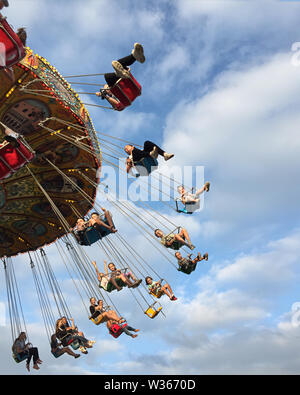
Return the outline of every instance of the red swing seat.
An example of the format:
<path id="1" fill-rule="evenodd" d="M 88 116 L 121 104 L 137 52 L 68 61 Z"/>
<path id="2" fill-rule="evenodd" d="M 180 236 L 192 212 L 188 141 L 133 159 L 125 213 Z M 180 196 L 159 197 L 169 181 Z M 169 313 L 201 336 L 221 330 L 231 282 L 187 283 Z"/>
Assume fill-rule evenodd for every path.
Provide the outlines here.
<path id="1" fill-rule="evenodd" d="M 114 338 L 118 338 L 123 332 L 123 328 L 127 326 L 129 324 L 125 323 L 122 323 L 124 324 L 120 325 L 116 323 L 115 323 L 113 324 L 112 324 L 109 330 L 109 332 Z"/>
<path id="2" fill-rule="evenodd" d="M 114 96 L 118 99 L 123 106 L 126 107 L 130 106 L 135 99 L 139 96 L 141 95 L 142 89 L 141 85 L 134 78 L 130 72 L 130 78 L 122 78 L 118 80 L 110 90 Z"/>
<path id="3" fill-rule="evenodd" d="M 19 147 L 14 147 L 10 142 L 4 141 L 0 146 L 0 180 L 10 177 L 14 173 L 19 169 L 29 162 L 34 158 L 34 154 L 19 141 Z"/>
<path id="4" fill-rule="evenodd" d="M 5 55 L 4 62 L 0 62 L 0 68 L 8 68 L 16 64 L 25 57 L 26 51 L 20 39 L 9 24 L 6 19 L 0 13 L 0 52 L 2 52 L 4 46 Z"/>

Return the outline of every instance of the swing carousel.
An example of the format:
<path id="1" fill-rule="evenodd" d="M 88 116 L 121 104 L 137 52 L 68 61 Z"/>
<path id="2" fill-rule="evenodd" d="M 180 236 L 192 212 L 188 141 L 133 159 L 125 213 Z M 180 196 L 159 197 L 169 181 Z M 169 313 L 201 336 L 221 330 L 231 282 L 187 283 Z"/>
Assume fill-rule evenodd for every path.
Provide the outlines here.
<path id="1" fill-rule="evenodd" d="M 62 174 L 69 174 L 73 183 L 79 186 L 90 197 L 91 203 L 96 197 L 96 187 L 88 183 L 80 173 L 88 174 L 97 186 L 98 178 L 97 173 L 101 166 L 101 158 L 99 144 L 90 116 L 78 96 L 54 68 L 46 60 L 27 49 L 25 57 L 13 67 L 14 81 L 10 79 L 4 70 L 0 70 L 0 140 L 4 140 L 6 127 L 20 134 L 20 146 L 16 149 L 5 143 L 1 145 L 0 154 L 1 183 L 0 188 L 0 256 L 14 256 L 21 252 L 32 251 L 43 245 L 51 243 L 64 235 L 65 231 L 59 222 L 46 195 L 50 197 L 71 226 L 75 224 L 77 218 L 75 212 L 70 208 L 70 204 L 85 215 L 94 205 L 81 199 L 78 193 L 71 184 L 64 179 Z M 64 126 L 50 118 L 55 115 L 65 122 Z M 69 142 L 70 137 L 75 141 L 84 141 L 84 145 L 76 145 Z M 30 154 L 25 160 L 21 148 L 29 150 Z M 82 171 L 75 173 L 74 168 Z M 71 122 L 75 127 L 67 126 Z"/>
<path id="2" fill-rule="evenodd" d="M 160 299 L 165 293 L 150 291 L 141 279 L 152 275 L 161 284 L 166 276 L 161 271 L 161 261 L 158 268 L 144 256 L 138 245 L 134 245 L 119 231 L 112 231 L 116 225 L 96 198 L 98 192 L 107 201 L 113 212 L 118 214 L 146 240 L 149 249 L 158 252 L 161 259 L 179 270 L 174 261 L 174 249 L 191 247 L 191 243 L 177 244 L 176 248 L 161 244 L 155 235 L 158 228 L 162 229 L 166 239 L 181 237 L 182 227 L 176 223 L 171 215 L 162 214 L 147 203 L 140 200 L 136 202 L 118 200 L 112 191 L 99 179 L 102 163 L 106 163 L 127 176 L 125 168 L 120 167 L 120 159 L 124 154 L 124 144 L 133 144 L 118 137 L 95 130 L 86 107 L 93 103 L 83 103 L 76 92 L 66 78 L 75 78 L 80 76 L 63 77 L 46 59 L 36 54 L 28 47 L 24 49 L 8 25 L 6 29 L 14 39 L 16 53 L 7 67 L 0 68 L 0 158 L 0 256 L 4 267 L 12 337 L 13 341 L 22 330 L 27 330 L 12 257 L 22 253 L 28 257 L 28 266 L 31 270 L 47 336 L 50 343 L 57 324 L 57 317 L 72 317 L 71 311 L 47 255 L 46 246 L 52 244 L 82 302 L 89 322 L 97 326 L 108 321 L 107 316 L 122 317 L 116 302 L 118 291 L 129 292 L 145 316 L 151 319 L 164 314 Z M 158 177 L 176 190 L 182 183 L 158 172 L 159 161 L 146 158 L 137 164 L 132 175 L 141 181 L 141 188 L 148 187 L 150 176 Z M 170 211 L 190 213 L 179 208 L 178 202 L 174 196 L 156 186 L 150 186 L 169 198 L 161 200 Z M 66 336 L 60 339 L 63 345 L 75 349 L 84 348 L 78 336 Z M 111 326 L 109 333 L 116 339 L 122 334 L 128 322 L 119 320 Z M 91 297 L 102 301 L 103 307 L 96 317 L 87 306 Z M 74 231 L 80 218 L 86 225 L 80 240 Z M 98 213 L 100 224 L 95 227 L 88 215 L 92 209 Z M 114 93 L 127 92 L 128 85 L 118 81 Z M 93 247 L 97 247 L 97 262 L 90 255 Z M 109 273 L 106 260 L 116 265 Z M 25 359 L 13 353 L 14 360 L 18 363 Z M 129 105 L 139 95 L 140 91 L 127 103 Z M 11 130 L 16 138 L 7 138 Z M 193 270 L 183 271 L 188 275 Z M 56 358 L 61 355 L 53 354 Z"/>

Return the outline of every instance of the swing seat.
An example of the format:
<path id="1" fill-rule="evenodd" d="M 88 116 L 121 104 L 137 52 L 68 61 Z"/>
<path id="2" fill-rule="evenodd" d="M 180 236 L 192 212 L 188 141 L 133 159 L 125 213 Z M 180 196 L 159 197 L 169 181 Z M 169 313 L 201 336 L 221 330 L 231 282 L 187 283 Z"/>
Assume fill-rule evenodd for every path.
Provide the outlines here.
<path id="1" fill-rule="evenodd" d="M 109 332 L 114 338 L 118 338 L 123 332 L 123 328 L 127 326 L 128 324 L 126 322 L 121 325 L 117 324 L 118 323 L 112 324 L 112 325 L 109 330 Z"/>
<path id="2" fill-rule="evenodd" d="M 107 287 L 106 289 L 100 285 L 101 288 L 110 293 L 111 292 L 117 288 L 110 282 L 108 282 Z M 126 283 L 123 282 L 122 279 L 118 278 L 116 278 L 116 283 L 117 283 L 119 287 L 124 288 L 122 287 L 126 286 Z"/>
<path id="3" fill-rule="evenodd" d="M 25 49 L 21 41 L 17 35 L 13 30 L 5 18 L 3 18 L 0 13 L 0 68 L 7 68 L 12 66 L 16 64 L 25 57 L 26 53 Z M 4 49 L 4 53 L 2 55 L 2 49 Z"/>
<path id="4" fill-rule="evenodd" d="M 189 275 L 191 273 L 195 270 L 197 265 L 196 264 L 194 265 L 190 265 L 187 267 L 181 267 L 177 268 L 177 270 L 184 273 Z"/>
<path id="5" fill-rule="evenodd" d="M 194 212 L 200 208 L 200 200 L 194 203 L 188 202 L 190 203 L 183 204 L 182 201 L 180 199 L 176 199 L 176 211 L 179 213 L 189 214 L 193 214 Z M 183 208 L 179 208 L 179 204 L 180 202 L 182 206 L 183 205 Z"/>
<path id="6" fill-rule="evenodd" d="M 4 141 L 0 146 L 0 180 L 10 177 L 14 173 L 28 163 L 34 158 L 34 154 L 30 151 L 19 141 L 17 142 L 20 144 L 19 147 L 14 147 L 10 142 Z"/>
<path id="7" fill-rule="evenodd" d="M 158 160 L 151 157 L 145 157 L 140 161 L 135 163 L 135 167 L 140 177 L 141 176 L 149 176 L 151 172 L 157 169 L 158 167 Z"/>
<path id="8" fill-rule="evenodd" d="M 100 233 L 94 227 L 90 226 L 91 227 L 88 227 L 84 233 L 82 240 L 82 245 L 89 246 L 95 243 L 100 240 L 102 238 Z"/>
<path id="9" fill-rule="evenodd" d="M 69 346 L 75 341 L 72 336 L 71 334 L 68 334 L 66 335 L 62 337 L 61 337 L 57 335 L 57 337 L 60 341 L 64 347 L 68 347 Z"/>
<path id="10" fill-rule="evenodd" d="M 159 289 L 157 293 L 156 293 L 151 290 L 149 290 L 149 294 L 153 296 L 158 299 L 162 298 L 161 297 L 164 293 L 161 289 L 160 290 Z M 162 282 L 166 282 L 165 281 L 164 279 L 161 279 L 160 284 L 161 288 L 162 286 Z"/>
<path id="11" fill-rule="evenodd" d="M 58 358 L 64 354 L 60 352 L 62 350 L 57 349 L 59 350 L 54 351 L 56 352 L 51 351 L 52 355 L 56 358 Z"/>
<path id="12" fill-rule="evenodd" d="M 119 79 L 116 83 L 110 90 L 114 96 L 118 99 L 123 106 L 126 107 L 130 106 L 132 103 L 137 97 L 141 95 L 142 90 L 141 86 L 130 73 L 130 78 L 123 78 Z"/>
<path id="13" fill-rule="evenodd" d="M 156 317 L 162 309 L 162 308 L 161 304 L 157 309 L 154 307 L 156 303 L 158 303 L 159 302 L 155 302 L 150 306 L 149 306 L 147 310 L 144 312 L 148 317 L 152 319 Z"/>
<path id="14" fill-rule="evenodd" d="M 15 354 L 13 353 L 12 355 L 14 360 L 15 360 L 16 363 L 19 363 L 27 359 L 28 357 L 28 355 L 23 355 L 21 358 L 20 354 Z"/>
<path id="15" fill-rule="evenodd" d="M 81 245 L 89 246 L 100 240 L 105 237 L 111 233 L 111 231 L 103 226 L 99 226 L 96 230 L 93 226 L 89 226 L 85 231 L 81 241 Z M 109 225 L 107 219 L 102 217 L 101 216 L 101 220 L 107 225 Z M 113 225 L 115 224 L 112 221 Z"/>
<path id="16" fill-rule="evenodd" d="M 149 293 L 153 296 L 158 299 L 160 299 L 163 294 L 163 293 L 161 290 L 156 293 L 158 294 L 153 293 L 155 292 L 150 291 Z"/>
<path id="17" fill-rule="evenodd" d="M 104 317 L 103 316 L 101 313 L 99 316 L 98 314 L 98 316 L 94 318 L 90 317 L 89 318 L 95 325 L 99 325 L 102 321 Z"/>

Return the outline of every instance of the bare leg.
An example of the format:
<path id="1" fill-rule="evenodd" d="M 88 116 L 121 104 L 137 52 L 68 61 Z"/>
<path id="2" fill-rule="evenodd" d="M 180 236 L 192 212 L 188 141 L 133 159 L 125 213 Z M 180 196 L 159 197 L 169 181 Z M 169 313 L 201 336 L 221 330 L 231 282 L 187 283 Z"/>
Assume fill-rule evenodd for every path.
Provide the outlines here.
<path id="1" fill-rule="evenodd" d="M 114 277 L 112 277 L 109 279 L 109 283 L 110 281 L 117 289 L 119 291 L 122 289 L 117 283 Z"/>
<path id="2" fill-rule="evenodd" d="M 127 287 L 132 287 L 134 284 L 127 278 L 129 277 L 127 277 L 123 274 L 122 274 L 118 277 L 124 282 L 129 286 Z"/>
<path id="3" fill-rule="evenodd" d="M 197 196 L 201 195 L 204 191 L 205 190 L 205 186 L 203 186 L 203 187 L 197 190 L 196 193 Z"/>
<path id="4" fill-rule="evenodd" d="M 163 293 L 165 293 L 171 300 L 171 298 L 173 294 L 172 291 L 170 294 L 170 290 L 167 283 L 166 285 L 164 285 L 161 289 Z"/>
<path id="5" fill-rule="evenodd" d="M 135 282 L 138 280 L 132 275 L 131 271 L 130 273 L 128 273 L 125 275 L 126 277 L 131 279 L 134 283 Z"/>
<path id="6" fill-rule="evenodd" d="M 120 319 L 114 310 L 110 310 L 107 312 L 102 313 L 104 318 L 108 321 L 112 321 L 111 320 L 115 321 L 119 321 Z"/>
<path id="7" fill-rule="evenodd" d="M 185 228 L 182 228 L 180 234 L 179 232 L 179 236 L 183 237 L 184 238 L 188 241 L 189 244 L 191 244 L 191 241 L 188 233 Z"/>
<path id="8" fill-rule="evenodd" d="M 67 354 L 72 356 L 75 357 L 76 355 L 80 355 L 75 353 L 73 351 L 67 347 L 63 347 L 65 348 L 62 348 L 63 353 L 67 353 Z"/>
<path id="9" fill-rule="evenodd" d="M 102 226 L 110 230 L 112 230 L 113 226 L 114 225 L 108 225 L 104 222 L 99 219 L 97 219 L 96 222 L 97 225 Z"/>
<path id="10" fill-rule="evenodd" d="M 106 210 L 102 208 L 103 212 L 104 210 L 105 217 L 109 225 L 114 233 L 118 231 L 116 230 L 112 221 L 112 218 L 109 212 Z"/>

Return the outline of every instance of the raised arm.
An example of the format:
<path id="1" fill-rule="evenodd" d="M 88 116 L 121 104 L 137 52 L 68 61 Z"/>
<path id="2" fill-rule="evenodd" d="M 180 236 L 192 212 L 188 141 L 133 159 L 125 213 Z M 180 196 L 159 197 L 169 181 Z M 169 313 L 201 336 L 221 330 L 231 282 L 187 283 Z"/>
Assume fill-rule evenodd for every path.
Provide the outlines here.
<path id="1" fill-rule="evenodd" d="M 101 281 L 101 277 L 102 278 L 98 270 L 96 263 L 96 261 L 92 261 L 92 263 L 95 268 L 97 275 L 98 281 Z"/>
<path id="2" fill-rule="evenodd" d="M 106 260 L 104 260 L 104 264 L 105 274 L 108 275 L 109 274 L 108 271 L 107 264 Z"/>

